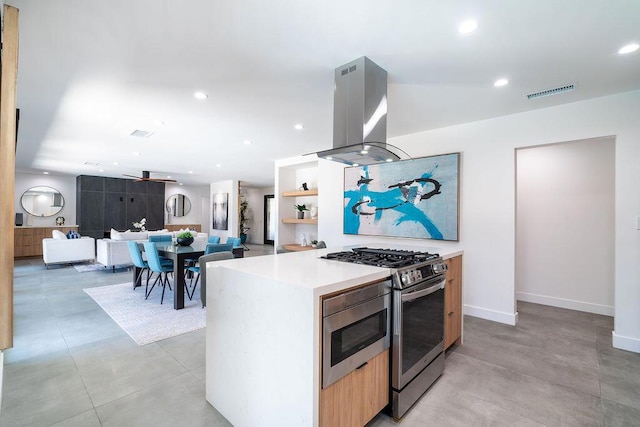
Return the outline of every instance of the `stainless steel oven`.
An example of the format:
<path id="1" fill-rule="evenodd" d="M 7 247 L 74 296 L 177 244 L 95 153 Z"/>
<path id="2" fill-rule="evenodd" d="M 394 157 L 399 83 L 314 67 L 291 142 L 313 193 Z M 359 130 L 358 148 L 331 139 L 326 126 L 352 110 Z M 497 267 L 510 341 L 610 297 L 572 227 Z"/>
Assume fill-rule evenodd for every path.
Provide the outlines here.
<path id="1" fill-rule="evenodd" d="M 401 289 L 393 289 L 393 319 L 391 385 L 391 413 L 396 418 L 401 418 L 444 371 L 444 292 L 445 282 L 444 275 L 440 274 Z"/>
<path id="2" fill-rule="evenodd" d="M 324 388 L 363 365 L 369 360 L 390 346 L 390 292 L 391 282 L 387 280 L 333 296 L 323 300 L 323 336 L 322 387 Z"/>

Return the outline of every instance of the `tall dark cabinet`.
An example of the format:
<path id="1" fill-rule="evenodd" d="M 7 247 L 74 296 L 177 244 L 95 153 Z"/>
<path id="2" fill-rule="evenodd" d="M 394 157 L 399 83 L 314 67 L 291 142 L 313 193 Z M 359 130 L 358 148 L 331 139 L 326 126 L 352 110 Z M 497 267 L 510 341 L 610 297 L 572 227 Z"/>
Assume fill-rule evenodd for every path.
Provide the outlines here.
<path id="1" fill-rule="evenodd" d="M 146 228 L 150 230 L 162 229 L 164 225 L 164 206 L 165 184 L 160 182 L 151 182 L 143 181 L 137 182 L 133 180 L 80 175 L 76 179 L 76 215 L 80 234 L 97 238 L 103 238 L 113 228 L 120 231 L 133 228 L 132 224 L 146 217 Z"/>

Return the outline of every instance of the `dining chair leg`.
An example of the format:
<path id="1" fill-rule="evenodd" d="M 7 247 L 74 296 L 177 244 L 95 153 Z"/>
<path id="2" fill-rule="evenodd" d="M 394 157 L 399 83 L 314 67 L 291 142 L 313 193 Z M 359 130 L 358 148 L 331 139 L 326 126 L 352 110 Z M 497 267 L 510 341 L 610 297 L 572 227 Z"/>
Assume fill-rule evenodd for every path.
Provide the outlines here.
<path id="1" fill-rule="evenodd" d="M 170 291 L 171 289 L 171 288 L 169 284 L 168 275 L 167 273 L 164 273 L 164 277 L 162 294 L 161 299 L 161 304 L 163 304 L 163 300 L 166 286 L 169 286 Z M 160 277 L 162 277 L 162 273 L 160 273 Z"/>
<path id="2" fill-rule="evenodd" d="M 151 287 L 151 289 L 147 289 L 145 291 L 145 300 L 149 298 L 148 297 L 158 281 L 161 277 L 160 274 L 153 283 Z M 148 288 L 148 282 L 147 284 L 147 288 Z"/>

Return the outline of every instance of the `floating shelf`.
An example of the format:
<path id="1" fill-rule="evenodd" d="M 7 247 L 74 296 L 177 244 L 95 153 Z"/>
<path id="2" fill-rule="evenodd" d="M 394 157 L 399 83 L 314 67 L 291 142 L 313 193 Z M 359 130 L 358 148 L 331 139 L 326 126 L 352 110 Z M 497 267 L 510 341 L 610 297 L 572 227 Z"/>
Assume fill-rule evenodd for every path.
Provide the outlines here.
<path id="1" fill-rule="evenodd" d="M 317 196 L 318 194 L 318 190 L 316 189 L 309 189 L 311 190 L 303 191 L 295 191 L 283 192 L 282 195 L 284 197 L 292 197 L 313 196 Z"/>
<path id="2" fill-rule="evenodd" d="M 304 247 L 298 244 L 285 244 L 283 245 L 284 249 L 291 251 L 304 251 L 308 250 L 317 249 L 309 245 Z"/>
<path id="3" fill-rule="evenodd" d="M 284 218 L 283 220 L 282 218 L 282 223 L 287 224 L 318 224 L 318 219 L 302 219 L 288 218 Z"/>

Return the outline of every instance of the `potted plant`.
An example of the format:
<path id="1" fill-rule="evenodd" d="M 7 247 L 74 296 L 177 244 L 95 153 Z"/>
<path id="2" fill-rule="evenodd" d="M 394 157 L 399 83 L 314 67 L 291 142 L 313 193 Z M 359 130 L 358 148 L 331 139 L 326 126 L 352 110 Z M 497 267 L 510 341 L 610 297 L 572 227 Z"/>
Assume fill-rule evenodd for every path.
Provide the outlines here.
<path id="1" fill-rule="evenodd" d="M 297 210 L 297 219 L 303 219 L 304 217 L 304 211 L 305 211 L 309 210 L 307 209 L 305 204 L 294 204 L 294 206 Z"/>
<path id="2" fill-rule="evenodd" d="M 191 245 L 194 241 L 194 239 L 193 234 L 189 231 L 185 231 L 180 233 L 179 233 L 176 238 L 176 242 L 181 246 L 187 246 Z"/>
<path id="3" fill-rule="evenodd" d="M 249 217 L 248 202 L 243 195 L 240 200 L 239 211 L 239 220 L 240 234 L 241 244 L 243 244 L 247 241 L 247 236 L 246 232 L 251 229 L 248 226 Z"/>

